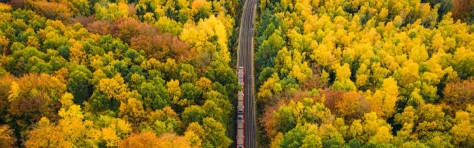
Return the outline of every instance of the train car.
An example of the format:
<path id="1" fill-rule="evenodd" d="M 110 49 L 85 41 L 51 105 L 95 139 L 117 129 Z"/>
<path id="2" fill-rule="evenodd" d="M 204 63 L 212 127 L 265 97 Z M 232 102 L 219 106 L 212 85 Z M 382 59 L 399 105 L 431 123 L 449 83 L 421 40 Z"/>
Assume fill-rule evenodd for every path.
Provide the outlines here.
<path id="1" fill-rule="evenodd" d="M 236 140 L 237 146 L 235 147 L 240 148 L 244 148 L 244 144 L 245 140 L 244 135 L 245 134 L 244 127 L 244 116 L 242 115 L 236 115 L 238 116 L 237 123 L 237 133 Z"/>
<path id="2" fill-rule="evenodd" d="M 244 91 L 242 90 L 240 91 L 238 91 L 237 106 L 237 114 L 240 115 L 244 115 Z M 241 86 L 243 89 L 244 85 L 244 71 L 243 67 L 239 67 L 238 74 L 238 82 Z"/>
<path id="3" fill-rule="evenodd" d="M 238 100 L 238 104 L 237 117 L 237 134 L 236 138 L 237 148 L 244 148 L 244 144 L 245 140 L 244 135 L 245 131 L 244 130 L 244 116 L 243 111 L 244 113 L 243 99 L 243 95 L 242 91 L 239 91 L 239 98 L 242 98 L 242 100 Z"/>
<path id="4" fill-rule="evenodd" d="M 238 72 L 238 82 L 242 87 L 243 89 L 244 85 L 244 71 L 243 67 L 239 67 Z"/>
<path id="5" fill-rule="evenodd" d="M 244 135 L 245 133 L 244 124 L 244 91 L 242 90 L 240 91 L 238 91 L 237 106 L 237 126 L 236 143 L 236 147 L 238 148 L 242 148 L 246 147 L 244 146 L 245 140 Z M 243 67 L 240 67 L 239 66 L 237 76 L 238 74 L 238 83 L 242 86 L 240 87 L 244 88 L 244 71 Z"/>
<path id="6" fill-rule="evenodd" d="M 237 106 L 237 115 L 243 115 L 244 113 L 244 95 L 243 91 L 239 91 L 238 93 Z"/>

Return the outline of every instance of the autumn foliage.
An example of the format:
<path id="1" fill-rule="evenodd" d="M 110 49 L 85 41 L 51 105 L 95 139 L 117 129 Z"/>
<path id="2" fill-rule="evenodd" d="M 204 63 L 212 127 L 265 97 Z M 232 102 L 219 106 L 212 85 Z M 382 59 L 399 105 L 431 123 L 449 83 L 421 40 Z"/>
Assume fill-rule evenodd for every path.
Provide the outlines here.
<path id="1" fill-rule="evenodd" d="M 472 22 L 474 18 L 472 17 L 474 13 L 474 1 L 472 0 L 452 0 L 454 1 L 453 16 L 455 18 L 463 20 L 463 21 Z"/>
<path id="2" fill-rule="evenodd" d="M 471 126 L 472 82 L 474 71 L 472 67 L 474 54 L 471 49 L 474 37 L 472 23 L 472 0 L 450 0 L 392 1 L 385 0 L 377 1 L 360 0 L 356 1 L 327 0 L 323 1 L 306 0 L 286 1 L 259 1 L 258 6 L 259 15 L 256 27 L 255 68 L 257 75 L 257 106 L 265 109 L 260 112 L 260 125 L 263 129 L 262 144 L 274 147 L 468 147 L 473 144 L 469 142 Z M 466 131 L 461 130 L 461 126 L 466 127 Z"/>
<path id="3" fill-rule="evenodd" d="M 468 105 L 474 103 L 474 80 L 470 79 L 468 80 L 462 80 L 449 83 L 448 83 L 443 91 L 444 99 L 443 97 L 442 102 L 444 102 L 455 110 L 465 109 Z"/>
<path id="4" fill-rule="evenodd" d="M 163 60 L 169 58 L 176 59 L 180 61 L 185 59 L 186 52 L 189 52 L 187 45 L 176 37 L 168 34 L 157 34 L 155 35 L 142 35 L 136 36 L 130 39 L 131 47 L 138 50 L 143 50 L 146 54 L 148 58 L 154 58 L 159 60 Z"/>
<path id="5" fill-rule="evenodd" d="M 138 135 L 133 135 L 125 139 L 121 142 L 120 147 L 124 147 L 124 148 L 128 147 L 145 148 L 153 147 L 162 148 L 191 148 L 191 146 L 189 142 L 184 138 L 186 137 L 180 137 L 174 134 L 170 134 L 168 133 L 158 137 L 153 133 L 151 132 L 144 132 L 146 133 L 136 134 Z"/>
<path id="6" fill-rule="evenodd" d="M 12 0 L 0 5 L 0 147 L 231 147 L 235 136 L 235 116 L 233 107 L 239 87 L 234 67 L 238 44 L 241 13 L 244 1 L 232 0 L 136 0 L 122 1 L 100 0 Z M 474 53 L 473 0 L 422 0 L 416 1 L 374 0 L 279 0 L 259 0 L 254 31 L 255 98 L 257 109 L 259 147 L 474 147 L 474 87 Z"/>
<path id="7" fill-rule="evenodd" d="M 4 125 L 0 127 L 0 146 L 6 148 L 11 148 L 15 147 L 16 138 L 15 137 L 12 129 L 8 128 L 10 127 L 6 125 Z"/>
<path id="8" fill-rule="evenodd" d="M 232 102 L 238 87 L 231 61 L 231 50 L 236 45 L 229 43 L 234 32 L 234 18 L 237 14 L 233 9 L 240 7 L 239 2 L 213 1 L 200 1 L 195 4 L 191 1 L 159 1 L 141 0 L 137 1 L 37 0 L 13 0 L 8 3 L 0 3 L 0 147 L 180 147 L 228 147 L 232 144 L 233 130 Z M 201 109 L 205 113 L 194 112 L 195 108 Z"/>
<path id="9" fill-rule="evenodd" d="M 365 99 L 363 95 L 359 94 L 356 92 L 334 91 L 329 90 L 328 92 L 324 93 L 325 95 L 325 106 L 331 110 L 336 116 L 341 117 L 349 121 L 363 117 L 363 114 L 371 110 L 369 102 Z"/>

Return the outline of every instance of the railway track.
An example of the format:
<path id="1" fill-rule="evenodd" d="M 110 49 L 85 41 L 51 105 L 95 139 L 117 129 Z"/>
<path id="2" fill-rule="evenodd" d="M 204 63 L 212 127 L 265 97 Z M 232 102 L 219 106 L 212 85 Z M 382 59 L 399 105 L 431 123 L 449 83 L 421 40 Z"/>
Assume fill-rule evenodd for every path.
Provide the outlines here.
<path id="1" fill-rule="evenodd" d="M 246 0 L 244 6 L 241 21 L 239 33 L 238 60 L 236 69 L 243 66 L 245 73 L 244 84 L 244 124 L 244 133 L 245 138 L 244 142 L 246 148 L 257 148 L 256 125 L 255 100 L 254 93 L 255 95 L 254 82 L 254 78 L 253 46 L 253 37 L 254 33 L 253 29 L 254 17 L 256 9 L 257 4 L 257 0 Z"/>

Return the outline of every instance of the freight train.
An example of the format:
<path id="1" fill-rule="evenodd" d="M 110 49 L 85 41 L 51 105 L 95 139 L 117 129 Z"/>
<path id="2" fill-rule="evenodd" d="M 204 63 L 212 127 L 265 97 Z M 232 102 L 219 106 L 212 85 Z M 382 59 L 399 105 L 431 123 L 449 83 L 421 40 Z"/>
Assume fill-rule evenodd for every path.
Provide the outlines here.
<path id="1" fill-rule="evenodd" d="M 237 129 L 236 142 L 237 148 L 244 148 L 245 139 L 244 136 L 245 132 L 244 125 L 244 90 L 243 92 L 244 84 L 244 71 L 243 67 L 240 67 L 239 66 L 237 76 L 238 74 L 238 83 L 241 85 L 242 89 L 243 90 L 238 91 L 237 106 Z"/>

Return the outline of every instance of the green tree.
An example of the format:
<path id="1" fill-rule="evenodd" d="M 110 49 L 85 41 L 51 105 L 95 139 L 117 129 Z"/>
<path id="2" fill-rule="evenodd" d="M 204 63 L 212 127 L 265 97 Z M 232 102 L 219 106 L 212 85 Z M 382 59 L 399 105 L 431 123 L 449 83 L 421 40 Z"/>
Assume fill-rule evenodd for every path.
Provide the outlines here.
<path id="1" fill-rule="evenodd" d="M 190 103 L 195 103 L 195 101 L 200 100 L 201 100 L 202 92 L 199 88 L 200 87 L 195 86 L 191 83 L 185 83 L 180 86 L 182 91 L 182 97 L 186 99 Z"/>
<path id="2" fill-rule="evenodd" d="M 74 6 L 77 10 L 79 14 L 86 16 L 90 15 L 91 13 L 90 5 L 89 1 L 83 0 L 72 0 L 71 3 L 75 5 Z"/>
<path id="3" fill-rule="evenodd" d="M 274 61 L 278 51 L 284 47 L 284 43 L 285 43 L 281 34 L 281 30 L 276 30 L 269 36 L 267 40 L 264 40 L 262 44 L 260 45 L 256 51 L 255 56 L 255 61 L 257 68 L 257 70 L 263 69 L 263 67 L 273 67 L 274 65 Z"/>
<path id="4" fill-rule="evenodd" d="M 304 142 L 303 140 L 305 139 L 307 133 L 299 126 L 296 127 L 284 134 L 284 136 L 280 144 L 280 147 L 291 148 L 301 148 Z"/>
<path id="5" fill-rule="evenodd" d="M 74 102 L 77 104 L 82 104 L 82 102 L 88 99 L 92 94 L 92 88 L 91 81 L 93 76 L 90 70 L 86 68 L 87 67 L 81 65 L 76 68 L 70 75 L 67 85 L 68 91 L 72 93 L 74 97 Z"/>
<path id="6" fill-rule="evenodd" d="M 204 122 L 202 121 L 207 115 L 207 114 L 205 110 L 202 107 L 194 105 L 190 105 L 192 106 L 185 108 L 182 114 L 181 118 L 185 125 L 189 124 L 193 122 L 197 122 L 202 124 Z"/>
<path id="7" fill-rule="evenodd" d="M 36 68 L 39 71 L 34 71 L 39 73 L 44 72 L 50 72 L 51 68 L 51 67 L 42 70 L 42 66 L 49 66 L 47 65 L 43 65 L 47 63 L 45 63 L 44 59 L 46 59 L 46 54 L 33 47 L 27 47 L 25 48 L 20 50 L 16 50 L 12 52 L 14 53 L 8 57 L 8 60 L 6 65 L 6 69 L 13 74 L 17 76 L 19 76 L 31 71 Z"/>
<path id="8" fill-rule="evenodd" d="M 192 83 L 197 81 L 197 75 L 195 71 L 193 66 L 189 64 L 179 64 L 179 76 L 178 80 L 183 83 L 189 82 L 187 83 Z"/>
<path id="9" fill-rule="evenodd" d="M 232 140 L 226 137 L 226 130 L 222 123 L 218 122 L 212 118 L 204 118 L 203 121 L 203 128 L 205 132 L 206 137 L 203 142 L 203 146 L 206 147 L 206 146 L 217 147 L 229 147 L 232 142 Z"/>

